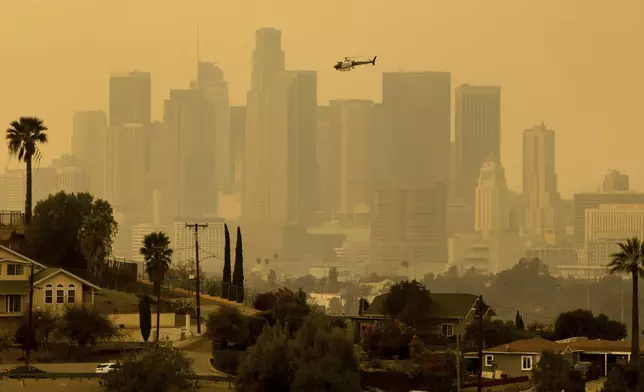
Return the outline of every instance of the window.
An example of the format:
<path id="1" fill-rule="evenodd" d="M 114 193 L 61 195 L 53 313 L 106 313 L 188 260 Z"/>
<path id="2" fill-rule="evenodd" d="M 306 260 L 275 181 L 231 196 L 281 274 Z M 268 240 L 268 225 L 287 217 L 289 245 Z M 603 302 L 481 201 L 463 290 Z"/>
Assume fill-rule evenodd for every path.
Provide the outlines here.
<path id="1" fill-rule="evenodd" d="M 75 299 L 76 298 L 75 294 L 76 292 L 74 284 L 69 284 L 68 288 L 67 297 L 68 300 L 67 301 L 68 304 L 73 304 L 76 302 Z"/>
<path id="2" fill-rule="evenodd" d="M 450 337 L 454 336 L 454 325 L 452 324 L 442 324 L 441 327 L 441 335 L 446 337 Z"/>
<path id="3" fill-rule="evenodd" d="M 64 302 L 64 296 L 65 294 L 64 287 L 62 284 L 58 284 L 60 285 L 57 285 L 56 296 L 56 303 L 59 304 L 63 304 Z"/>
<path id="4" fill-rule="evenodd" d="M 484 362 L 486 367 L 492 367 L 493 365 L 494 356 L 492 355 L 486 355 L 485 358 L 485 362 Z"/>
<path id="5" fill-rule="evenodd" d="M 24 271 L 24 266 L 20 264 L 8 264 L 7 267 L 7 275 L 18 276 L 23 275 Z"/>
<path id="6" fill-rule="evenodd" d="M 532 370 L 532 357 L 530 356 L 522 356 L 521 359 L 521 370 L 524 371 L 528 371 Z"/>
<path id="7" fill-rule="evenodd" d="M 21 312 L 21 296 L 19 295 L 7 295 L 6 298 L 6 309 L 5 309 L 7 313 Z"/>
<path id="8" fill-rule="evenodd" d="M 45 304 L 52 304 L 53 302 L 53 287 L 51 284 L 47 284 L 45 288 L 45 293 L 44 291 L 45 299 Z"/>

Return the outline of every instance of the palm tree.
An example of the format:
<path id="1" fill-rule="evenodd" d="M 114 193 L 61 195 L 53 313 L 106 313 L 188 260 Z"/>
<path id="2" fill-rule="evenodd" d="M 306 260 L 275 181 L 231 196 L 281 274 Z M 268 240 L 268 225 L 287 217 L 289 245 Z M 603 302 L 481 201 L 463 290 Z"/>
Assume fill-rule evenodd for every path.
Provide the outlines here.
<path id="1" fill-rule="evenodd" d="M 627 239 L 626 243 L 618 243 L 620 251 L 611 255 L 612 261 L 608 264 L 609 274 L 630 274 L 632 279 L 632 317 L 631 340 L 631 363 L 637 363 L 639 360 L 639 309 L 638 298 L 639 294 L 638 287 L 638 279 L 644 276 L 644 267 L 643 263 L 644 251 L 644 244 L 638 238 L 634 237 L 630 239 Z"/>
<path id="2" fill-rule="evenodd" d="M 38 145 L 47 143 L 48 140 L 46 132 L 48 130 L 41 119 L 34 117 L 20 117 L 19 120 L 11 122 L 9 127 L 6 131 L 6 138 L 10 156 L 15 156 L 26 164 L 26 187 L 25 210 L 25 224 L 29 224 L 32 216 L 32 161 L 40 161 L 41 155 Z"/>
<path id="3" fill-rule="evenodd" d="M 156 342 L 159 342 L 160 313 L 161 301 L 161 288 L 166 274 L 170 267 L 173 250 L 169 248 L 170 241 L 166 234 L 162 231 L 158 232 L 152 232 L 145 236 L 142 242 L 142 246 L 139 251 L 144 258 L 146 263 L 146 271 L 152 283 L 155 294 L 157 298 L 156 313 L 157 322 L 156 335 Z"/>
<path id="4" fill-rule="evenodd" d="M 258 266 L 261 266 L 262 262 L 261 258 L 259 257 L 257 257 L 256 260 L 255 260 Z"/>

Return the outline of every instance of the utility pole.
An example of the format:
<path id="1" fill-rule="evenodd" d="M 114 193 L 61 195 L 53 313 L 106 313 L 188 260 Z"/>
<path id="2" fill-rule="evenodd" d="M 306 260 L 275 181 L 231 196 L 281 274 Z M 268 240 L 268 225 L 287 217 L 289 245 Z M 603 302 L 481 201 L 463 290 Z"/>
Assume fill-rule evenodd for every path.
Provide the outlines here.
<path id="1" fill-rule="evenodd" d="M 477 338 L 478 344 L 478 371 L 477 392 L 481 392 L 482 386 L 483 359 L 483 353 L 482 355 L 483 345 L 483 326 L 484 306 L 483 297 L 481 294 L 476 304 L 476 309 L 475 316 L 478 320 L 478 334 Z"/>
<path id="2" fill-rule="evenodd" d="M 29 298 L 28 321 L 28 333 L 26 338 L 25 363 L 27 365 L 29 364 L 30 356 L 31 346 L 34 340 L 32 339 L 33 335 L 33 327 L 32 323 L 33 317 L 33 305 L 34 283 L 34 265 L 30 263 L 29 291 Z"/>
<path id="3" fill-rule="evenodd" d="M 201 335 L 201 322 L 200 299 L 200 280 L 199 257 L 199 253 L 198 228 L 207 228 L 209 224 L 201 224 L 195 223 L 193 224 L 186 224 L 186 227 L 194 228 L 195 238 L 195 255 L 196 277 L 196 301 L 197 323 L 197 333 Z"/>
<path id="4" fill-rule="evenodd" d="M 456 361 L 457 381 L 456 379 L 457 385 L 457 392 L 461 392 L 461 370 L 460 366 L 461 364 L 461 359 L 460 342 L 461 338 L 460 334 L 457 334 L 457 340 L 456 357 Z"/>

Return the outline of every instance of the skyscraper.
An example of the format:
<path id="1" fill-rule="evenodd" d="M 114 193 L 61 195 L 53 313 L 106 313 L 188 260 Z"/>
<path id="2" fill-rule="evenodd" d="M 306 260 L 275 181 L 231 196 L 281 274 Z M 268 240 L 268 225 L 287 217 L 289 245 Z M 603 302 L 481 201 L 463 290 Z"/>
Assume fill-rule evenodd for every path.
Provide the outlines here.
<path id="1" fill-rule="evenodd" d="M 383 73 L 382 119 L 385 127 L 381 138 L 382 144 L 387 147 L 385 180 L 380 184 L 373 207 L 371 237 L 372 256 L 374 260 L 387 264 L 386 268 L 396 267 L 403 260 L 413 264 L 421 273 L 442 271 L 447 260 L 446 208 L 446 194 L 450 176 L 450 136 L 451 78 L 448 72 L 413 72 L 408 73 Z M 400 234 L 386 231 L 388 226 L 393 230 L 402 230 Z"/>
<path id="2" fill-rule="evenodd" d="M 87 175 L 89 183 L 89 191 L 96 197 L 106 197 L 105 180 L 106 163 L 107 123 L 107 114 L 101 110 L 95 110 L 93 111 L 79 111 L 74 114 L 73 122 L 72 145 L 72 155 L 78 158 L 82 161 L 80 165 Z"/>
<path id="3" fill-rule="evenodd" d="M 167 158 L 173 165 L 173 176 L 169 176 L 163 191 L 164 205 L 176 212 L 174 217 L 199 218 L 205 215 L 216 215 L 218 206 L 215 156 L 216 150 L 215 113 L 212 109 L 212 102 L 206 98 L 205 90 L 198 89 L 186 89 L 184 90 L 170 90 L 170 99 L 165 101 L 164 115 L 165 133 L 168 140 L 167 144 L 168 152 Z"/>
<path id="4" fill-rule="evenodd" d="M 481 167 L 492 153 L 500 161 L 500 130 L 501 112 L 500 87 L 494 86 L 474 86 L 466 84 L 459 86 L 456 90 L 455 119 L 455 170 L 457 189 L 455 193 L 469 203 L 473 201 Z"/>
<path id="5" fill-rule="evenodd" d="M 231 132 L 230 106 L 229 101 L 228 84 L 224 78 L 223 71 L 216 65 L 212 63 L 198 62 L 198 71 L 197 88 L 204 91 L 204 98 L 207 102 L 207 106 L 204 110 L 211 110 L 214 118 L 215 146 L 214 158 L 215 162 L 215 179 L 217 191 L 230 191 L 232 183 L 232 175 Z"/>
<path id="6" fill-rule="evenodd" d="M 122 74 L 115 74 L 110 77 L 109 86 L 109 126 L 116 126 L 128 123 L 138 123 L 146 125 L 151 122 L 151 73 L 135 71 Z"/>
<path id="7" fill-rule="evenodd" d="M 288 150 L 287 176 L 288 222 L 306 226 L 311 222 L 315 209 L 317 179 L 316 146 L 317 106 L 317 71 L 287 71 L 291 78 L 288 88 L 288 132 L 287 136 Z"/>
<path id="8" fill-rule="evenodd" d="M 285 55 L 281 48 L 281 31 L 269 28 L 263 28 L 256 31 L 256 48 L 252 56 L 252 68 L 251 89 L 248 93 L 246 113 L 246 133 L 245 137 L 246 151 L 245 178 L 242 196 L 242 217 L 246 223 L 264 225 L 282 225 L 287 223 L 288 215 L 287 209 L 288 165 L 288 86 L 293 77 L 284 73 L 285 65 Z"/>
<path id="9" fill-rule="evenodd" d="M 555 171 L 555 139 L 554 130 L 548 129 L 543 123 L 524 131 L 523 138 L 523 195 L 526 200 L 527 205 L 524 229 L 524 234 L 531 236 L 537 241 L 543 241 L 552 245 L 557 240 L 559 228 L 556 221 L 556 208 L 559 197 L 557 190 L 557 179 Z"/>
<path id="10" fill-rule="evenodd" d="M 107 151 L 106 184 L 107 198 L 115 210 L 126 213 L 138 211 L 148 202 L 146 160 L 148 144 L 147 128 L 142 124 L 133 123 L 110 127 L 108 131 L 106 151 Z"/>

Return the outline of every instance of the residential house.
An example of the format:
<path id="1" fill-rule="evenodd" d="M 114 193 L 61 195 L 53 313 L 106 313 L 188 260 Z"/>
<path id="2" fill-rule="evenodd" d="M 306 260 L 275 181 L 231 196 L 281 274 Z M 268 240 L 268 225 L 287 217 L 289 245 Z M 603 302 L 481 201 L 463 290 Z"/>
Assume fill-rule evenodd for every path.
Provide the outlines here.
<path id="1" fill-rule="evenodd" d="M 63 310 L 67 305 L 76 304 L 94 304 L 94 293 L 101 290 L 99 287 L 61 268 L 49 268 L 7 247 L 0 246 L 0 317 L 11 317 L 22 316 L 28 311 L 30 290 L 29 285 L 31 271 L 33 267 L 33 309 L 39 309 L 57 312 Z"/>
<path id="2" fill-rule="evenodd" d="M 431 321 L 432 333 L 446 337 L 459 336 L 464 336 L 466 328 L 474 322 L 479 297 L 473 294 L 455 293 L 430 293 L 431 305 L 429 312 L 429 317 Z M 373 302 L 365 313 L 366 315 L 379 316 L 384 315 L 384 304 L 389 294 L 383 294 L 374 298 Z M 483 316 L 485 320 L 489 320 L 496 315 L 493 309 L 484 303 L 483 306 L 484 312 Z"/>
<path id="3" fill-rule="evenodd" d="M 580 361 L 591 362 L 601 370 L 601 376 L 607 376 L 612 368 L 618 365 L 624 365 L 630 362 L 631 352 L 631 342 L 626 340 L 620 341 L 614 341 L 598 339 L 588 339 L 584 337 L 569 338 L 564 341 L 558 341 L 558 343 L 565 343 L 573 350 L 581 352 L 580 357 Z M 644 344 L 640 348 L 640 352 L 644 353 Z"/>
<path id="4" fill-rule="evenodd" d="M 531 376 L 533 369 L 539 361 L 542 353 L 548 351 L 563 355 L 572 364 L 579 362 L 580 354 L 580 350 L 574 349 L 566 344 L 561 344 L 538 337 L 519 340 L 506 344 L 497 346 L 483 350 L 483 378 L 499 378 L 504 375 L 511 378 L 525 376 Z M 465 358 L 476 358 L 477 354 L 466 354 Z"/>

